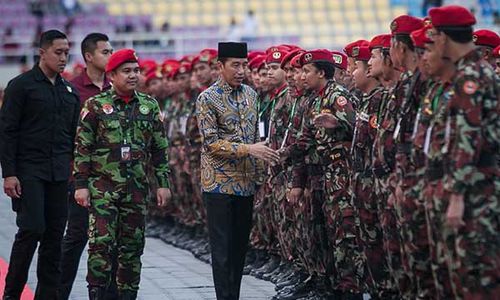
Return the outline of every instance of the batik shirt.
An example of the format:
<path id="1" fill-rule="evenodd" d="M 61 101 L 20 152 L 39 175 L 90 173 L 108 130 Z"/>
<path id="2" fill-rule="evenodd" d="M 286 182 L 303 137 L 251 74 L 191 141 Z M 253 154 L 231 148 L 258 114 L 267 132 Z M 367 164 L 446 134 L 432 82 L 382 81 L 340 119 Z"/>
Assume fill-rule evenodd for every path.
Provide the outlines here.
<path id="1" fill-rule="evenodd" d="M 225 82 L 220 79 L 199 95 L 196 106 L 197 119 L 202 139 L 201 162 L 201 178 L 203 192 L 227 194 L 242 196 L 252 196 L 255 191 L 255 178 L 257 166 L 256 160 L 249 156 L 248 144 L 253 144 L 259 141 L 258 120 L 258 97 L 256 92 L 248 86 L 243 84 L 237 88 L 233 88 Z"/>

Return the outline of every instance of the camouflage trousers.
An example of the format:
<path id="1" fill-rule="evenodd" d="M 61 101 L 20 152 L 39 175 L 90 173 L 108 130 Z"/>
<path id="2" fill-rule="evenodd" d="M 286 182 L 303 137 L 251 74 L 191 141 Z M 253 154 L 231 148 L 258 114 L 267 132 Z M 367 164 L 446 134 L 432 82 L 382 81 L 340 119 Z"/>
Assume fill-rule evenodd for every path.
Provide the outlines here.
<path id="1" fill-rule="evenodd" d="M 112 183 L 106 184 L 95 180 L 90 182 L 91 204 L 89 211 L 89 223 L 88 268 L 87 281 L 90 287 L 107 287 L 110 282 L 111 268 L 114 249 L 118 252 L 118 264 L 116 282 L 119 290 L 128 290 L 137 291 L 139 287 L 141 268 L 141 258 L 145 243 L 144 233 L 146 209 L 146 198 L 147 192 L 133 189 L 127 193 L 125 187 L 115 189 Z M 103 191 L 99 189 L 101 185 L 108 191 Z"/>
<path id="2" fill-rule="evenodd" d="M 190 160 L 190 172 L 189 176 L 192 189 L 192 193 L 189 198 L 191 199 L 191 203 L 190 207 L 192 212 L 193 220 L 193 226 L 206 224 L 206 211 L 202 198 L 201 175 L 200 163 L 199 159 L 194 160 Z"/>
<path id="3" fill-rule="evenodd" d="M 269 184 L 272 188 L 272 201 L 271 201 L 273 213 L 273 225 L 275 229 L 280 248 L 280 256 L 287 260 L 292 261 L 295 255 L 294 238 L 294 234 L 295 226 L 293 216 L 293 209 L 291 205 L 287 200 L 287 178 L 285 172 L 281 171 L 275 176 L 269 178 Z"/>
<path id="4" fill-rule="evenodd" d="M 387 178 L 381 177 L 383 178 L 376 178 L 374 183 L 377 200 L 377 207 L 378 215 L 382 229 L 383 235 L 383 245 L 391 276 L 398 290 L 400 297 L 409 288 L 410 282 L 408 275 L 404 271 L 402 264 L 401 249 L 401 237 L 400 235 L 401 229 L 397 222 L 396 213 L 394 206 L 388 204 L 388 200 L 390 187 L 388 185 Z"/>
<path id="5" fill-rule="evenodd" d="M 425 206 L 424 205 L 427 226 L 428 230 L 429 246 L 431 265 L 436 293 L 435 299 L 456 299 L 458 288 L 452 280 L 456 273 L 453 269 L 449 268 L 452 259 L 455 242 L 455 236 L 453 231 L 445 225 L 446 211 L 448 204 L 448 200 L 449 194 L 445 191 L 443 182 L 442 180 L 426 181 L 423 195 Z"/>
<path id="6" fill-rule="evenodd" d="M 491 180 L 484 180 L 476 183 L 475 187 L 467 191 L 464 195 L 464 214 L 463 218 L 465 225 L 454 231 L 455 242 L 451 251 L 451 259 L 448 263 L 448 269 L 452 270 L 451 276 L 452 282 L 456 288 L 456 298 L 469 300 L 478 299 L 498 299 L 500 294 L 500 255 L 499 248 L 500 244 L 499 223 L 500 209 L 499 204 L 500 182 Z"/>
<path id="7" fill-rule="evenodd" d="M 269 185 L 265 183 L 260 186 L 256 192 L 254 200 L 253 228 L 252 229 L 250 239 L 251 244 L 254 249 L 263 250 L 270 250 L 276 247 L 277 242 L 276 235 L 272 222 L 270 222 L 272 214 L 271 213 L 271 202 L 272 200 L 270 196 L 271 191 Z"/>
<path id="8" fill-rule="evenodd" d="M 366 259 L 365 289 L 374 297 L 381 299 L 398 299 L 398 293 L 389 271 L 388 261 L 384 253 L 382 229 L 377 211 L 377 198 L 375 194 L 373 185 L 374 181 L 372 176 L 361 173 L 354 173 L 351 185 L 354 195 L 352 195 L 354 212 L 359 218 L 359 243 Z"/>
<path id="9" fill-rule="evenodd" d="M 359 293 L 363 291 L 363 287 L 365 260 L 358 242 L 359 219 L 355 215 L 349 190 L 349 184 L 350 180 L 348 170 L 348 165 L 346 161 L 340 160 L 327 166 L 325 177 L 326 196 L 323 205 L 323 210 L 325 217 L 327 234 L 329 241 L 329 258 L 332 259 L 333 267 L 333 272 L 329 274 L 331 284 L 333 289 L 344 292 Z"/>
<path id="10" fill-rule="evenodd" d="M 436 292 L 432 278 L 432 273 L 429 249 L 429 243 L 428 230 L 426 221 L 424 204 L 421 200 L 420 195 L 423 189 L 423 183 L 418 181 L 417 177 L 407 178 L 404 187 L 404 197 L 395 202 L 396 213 L 398 220 L 398 226 L 402 229 L 400 230 L 402 244 L 401 251 L 403 269 L 410 279 L 410 284 L 402 295 L 403 299 L 413 300 L 414 299 L 433 299 Z"/>

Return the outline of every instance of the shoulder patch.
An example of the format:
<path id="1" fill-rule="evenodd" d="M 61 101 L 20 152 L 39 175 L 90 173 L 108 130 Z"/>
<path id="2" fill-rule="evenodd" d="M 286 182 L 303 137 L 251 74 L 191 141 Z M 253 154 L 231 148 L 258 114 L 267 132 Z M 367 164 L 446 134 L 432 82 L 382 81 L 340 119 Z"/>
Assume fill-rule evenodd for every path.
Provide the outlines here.
<path id="1" fill-rule="evenodd" d="M 369 123 L 371 127 L 375 129 L 378 128 L 377 117 L 377 115 L 372 115 L 369 120 Z"/>
<path id="2" fill-rule="evenodd" d="M 342 107 L 346 105 L 347 103 L 347 99 L 343 96 L 339 96 L 336 101 L 337 105 L 341 106 Z"/>
<path id="3" fill-rule="evenodd" d="M 466 94 L 471 95 L 475 93 L 477 91 L 478 87 L 478 83 L 472 80 L 466 80 L 463 85 L 462 88 L 463 92 Z"/>

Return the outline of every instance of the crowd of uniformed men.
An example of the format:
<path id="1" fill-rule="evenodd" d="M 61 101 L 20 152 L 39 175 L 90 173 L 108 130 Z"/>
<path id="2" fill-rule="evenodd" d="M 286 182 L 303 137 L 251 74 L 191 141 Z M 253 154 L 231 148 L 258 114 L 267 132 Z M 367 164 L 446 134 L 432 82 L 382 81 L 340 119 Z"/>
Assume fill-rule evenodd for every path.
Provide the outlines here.
<path id="1" fill-rule="evenodd" d="M 388 33 L 350 43 L 341 52 L 324 49 L 306 50 L 294 45 L 275 45 L 263 51 L 249 52 L 245 82 L 259 94 L 258 117 L 260 138 L 281 157 L 278 163 L 260 166 L 255 197 L 251 243 L 244 272 L 276 283 L 277 299 L 361 299 L 366 292 L 374 299 L 500 299 L 499 181 L 500 105 L 500 39 L 497 33 L 487 30 L 472 31 L 476 18 L 462 6 L 432 8 L 425 20 L 403 14 L 393 20 Z M 164 206 L 150 206 L 148 233 L 192 249 L 199 258 L 210 259 L 206 235 L 206 218 L 201 186 L 209 184 L 211 173 L 201 171 L 202 136 L 198 128 L 196 102 L 198 95 L 218 80 L 217 49 L 205 49 L 196 55 L 162 61 L 140 60 L 141 77 L 138 89 L 157 99 L 168 143 L 169 180 L 173 198 Z M 98 117 L 112 122 L 113 107 L 103 107 L 103 116 L 94 116 L 90 105 L 86 105 L 79 118 L 89 121 L 80 125 L 82 133 Z M 85 159 L 86 135 L 79 133 L 76 186 L 88 163 Z M 148 177 L 159 179 L 156 187 L 169 187 L 163 169 L 156 169 L 150 164 Z M 101 269 L 111 270 L 111 266 L 94 257 L 95 269 L 90 270 L 88 279 L 99 279 Z M 147 119 L 155 106 L 143 98 L 137 116 Z M 121 148 L 123 161 L 128 153 L 125 140 Z M 77 266 L 86 238 L 75 258 Z M 102 94 L 92 102 L 109 101 Z M 158 137 L 153 137 L 160 150 L 167 146 L 158 142 Z M 118 282 L 118 287 L 123 289 L 125 282 Z M 77 195 L 84 202 L 89 197 Z M 136 56 L 126 51 L 123 55 Z"/>
<path id="2" fill-rule="evenodd" d="M 278 45 L 249 53 L 246 83 L 255 89 L 260 96 L 259 115 L 259 130 L 261 138 L 280 154 L 281 163 L 266 166 L 258 177 L 259 188 L 255 196 L 253 228 L 245 272 L 277 283 L 278 299 L 297 299 L 303 297 L 318 299 L 333 295 L 341 299 L 361 299 L 362 293 L 369 293 L 373 299 L 498 299 L 500 293 L 499 180 L 500 104 L 499 99 L 500 39 L 497 33 L 487 30 L 472 31 L 476 20 L 467 9 L 456 6 L 431 9 L 429 18 L 421 19 L 406 15 L 395 18 L 390 25 L 390 33 L 350 43 L 340 52 L 323 49 L 306 50 L 294 45 Z M 217 51 L 205 48 L 197 55 L 184 57 L 180 61 L 168 59 L 160 65 L 146 60 L 141 63 L 144 74 L 144 89 L 159 100 L 168 137 L 173 201 L 164 209 L 152 208 L 151 216 L 174 218 L 176 222 L 191 228 L 204 228 L 205 216 L 200 189 L 200 150 L 202 143 L 197 126 L 195 104 L 198 94 L 217 80 Z"/>

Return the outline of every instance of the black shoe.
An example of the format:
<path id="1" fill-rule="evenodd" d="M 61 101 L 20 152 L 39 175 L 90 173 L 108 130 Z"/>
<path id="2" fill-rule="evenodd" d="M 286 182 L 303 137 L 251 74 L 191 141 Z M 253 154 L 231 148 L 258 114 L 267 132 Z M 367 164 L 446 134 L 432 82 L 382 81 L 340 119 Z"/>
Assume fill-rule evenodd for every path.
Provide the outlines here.
<path id="1" fill-rule="evenodd" d="M 89 300 L 104 300 L 106 291 L 105 288 L 101 287 L 89 287 L 88 290 L 89 296 Z"/>
<path id="2" fill-rule="evenodd" d="M 121 290 L 123 291 L 119 291 L 118 300 L 136 300 L 137 298 L 137 291 L 127 290 Z"/>
<path id="3" fill-rule="evenodd" d="M 251 275 L 255 276 L 257 278 L 262 279 L 263 274 L 269 273 L 273 271 L 279 266 L 280 262 L 280 257 L 274 255 L 270 257 L 269 261 L 260 268 L 251 273 Z"/>
<path id="4" fill-rule="evenodd" d="M 301 282 L 288 291 L 283 291 L 282 293 L 278 293 L 273 299 L 280 300 L 294 300 L 303 298 L 308 296 L 309 294 L 313 289 L 314 288 L 312 280 L 311 281 L 309 277 L 307 281 Z"/>

